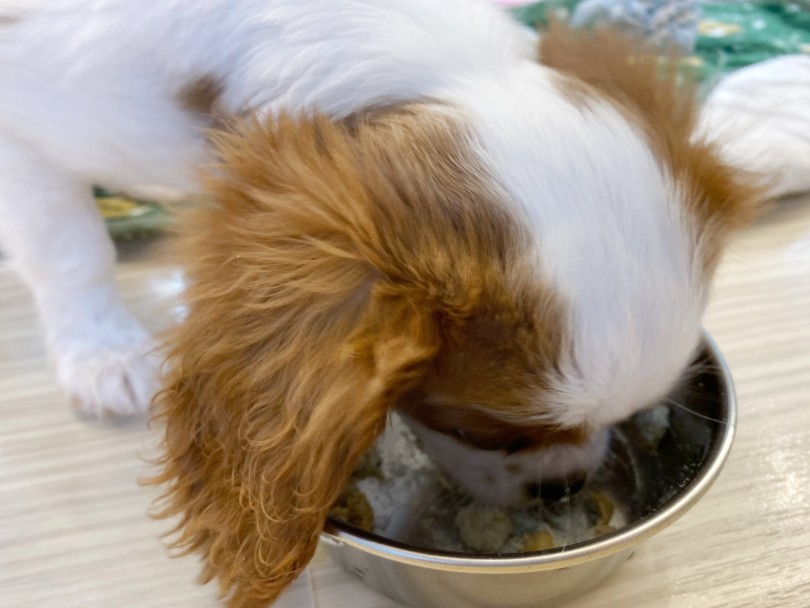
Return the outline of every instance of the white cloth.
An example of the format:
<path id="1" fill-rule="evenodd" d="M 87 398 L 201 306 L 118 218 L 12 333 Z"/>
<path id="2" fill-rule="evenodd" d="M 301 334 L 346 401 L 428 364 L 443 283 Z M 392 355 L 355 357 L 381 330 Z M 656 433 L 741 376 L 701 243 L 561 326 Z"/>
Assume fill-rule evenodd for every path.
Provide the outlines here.
<path id="1" fill-rule="evenodd" d="M 701 120 L 702 133 L 721 143 L 726 158 L 734 164 L 761 174 L 767 179 L 772 181 L 769 194 L 776 197 L 810 191 L 810 55 L 790 55 L 766 61 L 733 73 L 723 79 L 710 94 L 702 109 Z"/>

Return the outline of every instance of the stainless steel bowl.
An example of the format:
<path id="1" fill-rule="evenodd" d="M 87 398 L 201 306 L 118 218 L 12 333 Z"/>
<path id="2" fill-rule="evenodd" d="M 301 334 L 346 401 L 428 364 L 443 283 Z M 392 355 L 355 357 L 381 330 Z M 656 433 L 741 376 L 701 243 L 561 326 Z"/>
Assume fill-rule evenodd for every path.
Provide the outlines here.
<path id="1" fill-rule="evenodd" d="M 704 348 L 698 361 L 701 365 L 690 384 L 672 400 L 682 405 L 669 407 L 669 428 L 653 454 L 643 450 L 629 454 L 639 481 L 631 523 L 605 536 L 563 548 L 509 556 L 487 556 L 426 550 L 363 532 L 335 519 L 328 520 L 321 542 L 341 566 L 371 588 L 411 608 L 546 608 L 559 605 L 599 584 L 632 554 L 637 545 L 672 524 L 702 497 L 717 477 L 732 445 L 736 418 L 736 408 L 732 381 L 727 365 L 709 335 L 704 335 Z M 632 439 L 637 419 L 632 419 L 619 426 L 619 431 Z"/>

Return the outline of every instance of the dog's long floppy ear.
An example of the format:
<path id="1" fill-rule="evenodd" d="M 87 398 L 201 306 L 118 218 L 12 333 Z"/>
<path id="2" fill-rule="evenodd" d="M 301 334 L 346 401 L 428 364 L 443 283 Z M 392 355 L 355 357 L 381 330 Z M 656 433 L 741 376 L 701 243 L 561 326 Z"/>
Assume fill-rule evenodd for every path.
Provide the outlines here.
<path id="1" fill-rule="evenodd" d="M 351 146 L 352 130 L 321 119 L 303 120 L 280 118 L 269 124 L 251 123 L 220 139 L 219 148 L 223 161 L 207 185 L 214 203 L 192 216 L 188 255 L 187 317 L 169 341 L 169 371 L 165 389 L 156 400 L 157 417 L 166 427 L 160 474 L 151 482 L 166 485 L 160 517 L 179 516 L 174 547 L 205 556 L 204 579 L 217 578 L 230 608 L 266 607 L 298 575 L 312 557 L 324 520 L 356 463 L 382 429 L 389 407 L 418 381 L 440 345 L 428 307 L 398 293 L 395 281 L 382 281 L 375 255 L 392 244 L 369 209 L 375 208 L 359 178 Z"/>
<path id="2" fill-rule="evenodd" d="M 643 133 L 667 172 L 686 196 L 687 207 L 698 220 L 708 267 L 713 268 L 728 236 L 751 221 L 762 208 L 770 181 L 765 176 L 752 174 L 743 167 L 732 166 L 725 161 L 720 144 L 698 129 L 699 111 L 696 80 L 684 68 L 683 58 L 673 51 L 663 55 L 639 37 L 614 26 L 603 26 L 585 31 L 575 30 L 558 20 L 551 19 L 548 30 L 540 36 L 539 61 L 560 73 L 560 91 L 585 109 L 591 103 L 609 101 Z"/>

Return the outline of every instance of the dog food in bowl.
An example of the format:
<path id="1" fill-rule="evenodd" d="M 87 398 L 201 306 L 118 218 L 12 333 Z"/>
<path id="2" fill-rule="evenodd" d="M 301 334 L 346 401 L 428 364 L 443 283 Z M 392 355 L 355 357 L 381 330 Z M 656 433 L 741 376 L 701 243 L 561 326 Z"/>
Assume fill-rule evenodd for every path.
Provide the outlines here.
<path id="1" fill-rule="evenodd" d="M 418 440 L 399 417 L 393 414 L 387 431 L 361 463 L 332 512 L 333 517 L 382 537 L 424 549 L 462 553 L 493 554 L 517 554 L 566 546 L 593 539 L 622 527 L 634 516 L 633 499 L 638 485 L 632 457 L 623 433 L 615 431 L 608 457 L 582 492 L 553 503 L 539 503 L 529 508 L 504 509 L 475 505 L 449 477 L 435 467 L 421 449 Z M 666 408 L 656 408 L 643 417 L 639 437 L 653 450 L 665 431 L 668 420 Z"/>
<path id="2" fill-rule="evenodd" d="M 321 541 L 334 560 L 366 585 L 404 605 L 423 608 L 555 608 L 598 585 L 620 566 L 639 546 L 683 515 L 700 499 L 718 476 L 733 441 L 736 412 L 733 389 L 728 369 L 713 341 L 706 335 L 704 347 L 693 367 L 695 374 L 667 399 L 668 405 L 635 416 L 615 426 L 609 458 L 575 498 L 524 510 L 506 511 L 512 529 L 499 514 L 458 515 L 472 503 L 432 467 L 405 428 L 395 421 L 355 475 L 355 491 L 364 493 L 373 512 L 372 531 L 364 531 L 334 516 L 328 518 Z M 494 538 L 477 539 L 476 525 L 499 521 L 503 527 Z M 501 542 L 505 529 L 508 535 L 499 552 L 491 550 Z M 458 524 L 473 526 L 462 534 Z M 532 531 L 524 533 L 519 525 L 527 525 Z"/>

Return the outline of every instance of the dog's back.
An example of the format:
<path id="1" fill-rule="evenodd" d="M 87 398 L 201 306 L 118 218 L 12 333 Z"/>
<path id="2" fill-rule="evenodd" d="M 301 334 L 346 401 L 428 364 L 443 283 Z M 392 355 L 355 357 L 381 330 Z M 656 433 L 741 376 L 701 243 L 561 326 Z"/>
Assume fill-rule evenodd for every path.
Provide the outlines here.
<path id="1" fill-rule="evenodd" d="M 43 151 L 50 159 L 83 178 L 119 187 L 148 183 L 187 189 L 193 184 L 189 170 L 204 157 L 204 128 L 210 126 L 209 111 L 233 113 L 316 109 L 338 118 L 361 107 L 436 95 L 449 86 L 449 79 L 492 70 L 532 51 L 528 37 L 482 4 L 454 0 L 440 3 L 428 0 L 384 4 L 367 0 L 326 1 L 269 0 L 264 2 L 187 0 L 146 3 L 129 0 L 35 0 L 30 3 L 0 2 L 0 134 L 18 138 Z"/>

